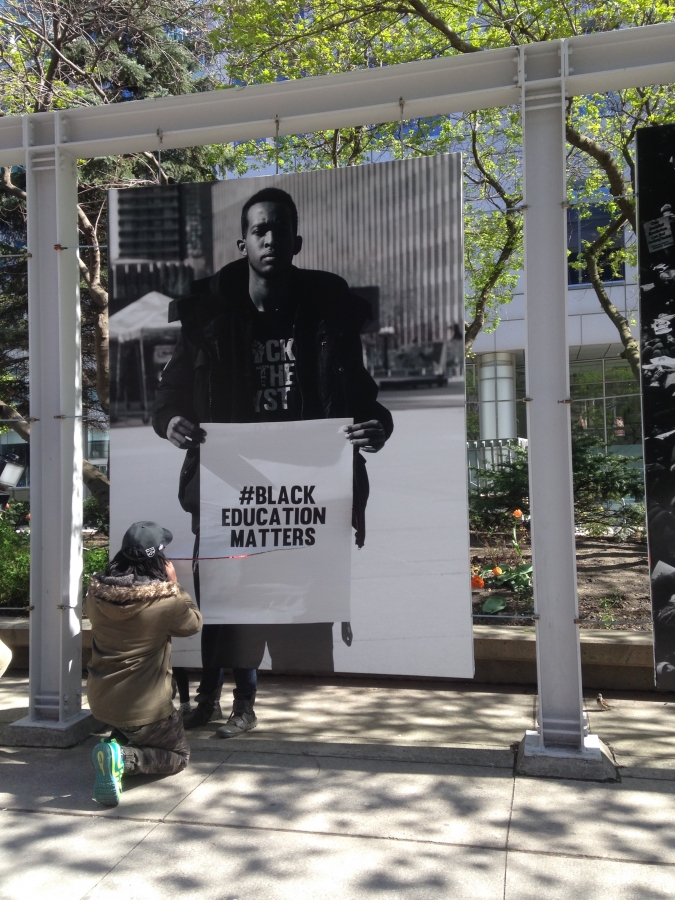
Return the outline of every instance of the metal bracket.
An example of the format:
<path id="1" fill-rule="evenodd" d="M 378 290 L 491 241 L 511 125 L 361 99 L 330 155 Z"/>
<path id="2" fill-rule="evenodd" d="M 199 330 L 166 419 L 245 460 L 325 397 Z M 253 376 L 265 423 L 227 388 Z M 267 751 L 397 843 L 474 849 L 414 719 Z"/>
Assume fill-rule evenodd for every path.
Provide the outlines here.
<path id="1" fill-rule="evenodd" d="M 522 402 L 528 403 L 533 401 L 533 398 L 529 397 L 524 397 L 523 399 L 522 397 Z"/>
<path id="2" fill-rule="evenodd" d="M 559 400 L 558 403 L 560 404 L 570 404 L 573 402 L 571 398 L 566 398 L 562 400 Z"/>

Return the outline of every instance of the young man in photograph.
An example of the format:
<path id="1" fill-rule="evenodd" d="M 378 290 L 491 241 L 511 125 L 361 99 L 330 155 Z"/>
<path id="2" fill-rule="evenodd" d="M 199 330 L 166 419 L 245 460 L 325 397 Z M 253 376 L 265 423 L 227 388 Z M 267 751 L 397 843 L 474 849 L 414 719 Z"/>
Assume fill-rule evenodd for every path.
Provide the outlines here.
<path id="1" fill-rule="evenodd" d="M 346 428 L 346 437 L 354 446 L 354 485 L 353 518 L 357 546 L 363 546 L 368 483 L 362 452 L 379 452 L 394 429 L 390 412 L 377 402 L 377 386 L 364 367 L 360 331 L 370 314 L 367 302 L 350 293 L 347 282 L 332 273 L 296 268 L 292 261 L 302 248 L 296 205 L 289 194 L 277 188 L 266 188 L 251 197 L 242 207 L 239 247 L 242 259 L 225 266 L 211 278 L 196 282 L 191 295 L 177 303 L 182 329 L 176 349 L 163 374 L 154 405 L 153 425 L 158 435 L 187 452 L 180 479 L 179 496 L 182 507 L 192 514 L 198 549 L 199 521 L 199 444 L 205 441 L 209 422 L 280 422 L 306 419 L 352 417 L 356 424 Z M 213 716 L 219 694 L 220 669 L 233 668 L 235 681 L 234 704 L 230 718 L 217 734 L 229 738 L 256 726 L 254 707 L 258 669 L 267 644 L 274 669 L 319 672 L 333 672 L 332 622 L 311 624 L 253 625 L 206 625 L 202 634 L 203 677 L 198 707 L 184 718 L 187 728 L 203 725 Z M 350 623 L 343 623 L 343 640 L 351 644 Z"/>

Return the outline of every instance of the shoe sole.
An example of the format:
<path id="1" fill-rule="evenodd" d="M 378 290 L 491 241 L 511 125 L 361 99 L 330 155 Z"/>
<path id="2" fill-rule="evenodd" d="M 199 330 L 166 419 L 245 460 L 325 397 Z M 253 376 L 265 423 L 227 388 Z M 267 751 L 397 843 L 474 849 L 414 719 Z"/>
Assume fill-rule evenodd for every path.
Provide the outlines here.
<path id="1" fill-rule="evenodd" d="M 216 737 L 223 739 L 228 739 L 235 738 L 240 735 L 252 730 L 256 728 L 258 723 L 257 718 L 256 721 L 244 729 L 239 730 L 233 733 L 227 733 L 219 729 L 215 732 Z"/>
<path id="2" fill-rule="evenodd" d="M 120 798 L 120 789 L 112 770 L 113 766 L 113 751 L 109 746 L 100 742 L 92 751 L 92 762 L 96 774 L 94 786 L 94 800 L 102 805 L 111 806 L 119 806 Z"/>

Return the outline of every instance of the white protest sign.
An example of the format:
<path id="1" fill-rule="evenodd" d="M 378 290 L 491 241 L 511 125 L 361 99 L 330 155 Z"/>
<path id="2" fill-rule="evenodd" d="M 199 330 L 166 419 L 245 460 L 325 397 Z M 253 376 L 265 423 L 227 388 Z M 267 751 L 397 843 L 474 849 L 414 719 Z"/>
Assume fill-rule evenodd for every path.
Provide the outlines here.
<path id="1" fill-rule="evenodd" d="M 353 450 L 342 429 L 352 419 L 329 419 L 279 423 L 204 424 L 207 437 L 200 450 L 200 537 L 199 560 L 201 607 L 206 622 L 245 624 L 348 621 L 351 571 Z"/>

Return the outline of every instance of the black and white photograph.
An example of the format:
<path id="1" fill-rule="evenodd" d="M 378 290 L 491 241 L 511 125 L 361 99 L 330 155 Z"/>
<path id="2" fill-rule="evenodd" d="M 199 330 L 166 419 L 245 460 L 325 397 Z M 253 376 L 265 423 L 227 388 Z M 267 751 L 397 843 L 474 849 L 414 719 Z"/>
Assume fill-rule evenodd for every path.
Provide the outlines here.
<path id="1" fill-rule="evenodd" d="M 463 677 L 473 676 L 465 428 L 461 160 L 457 154 L 293 174 L 110 191 L 111 377 L 111 541 L 120 540 L 127 521 L 150 517 L 171 529 L 174 539 L 168 550 L 181 582 L 198 601 L 205 622 L 201 640 L 175 641 L 175 664 L 248 672 L 259 668 L 282 672 L 336 672 Z M 346 459 L 350 474 L 344 489 L 329 491 L 331 465 L 343 472 Z"/>
<path id="2" fill-rule="evenodd" d="M 675 327 L 675 231 L 675 125 L 666 125 L 637 130 L 638 211 L 642 394 L 646 496 L 656 677 L 657 688 L 664 690 L 675 690 Z"/>

